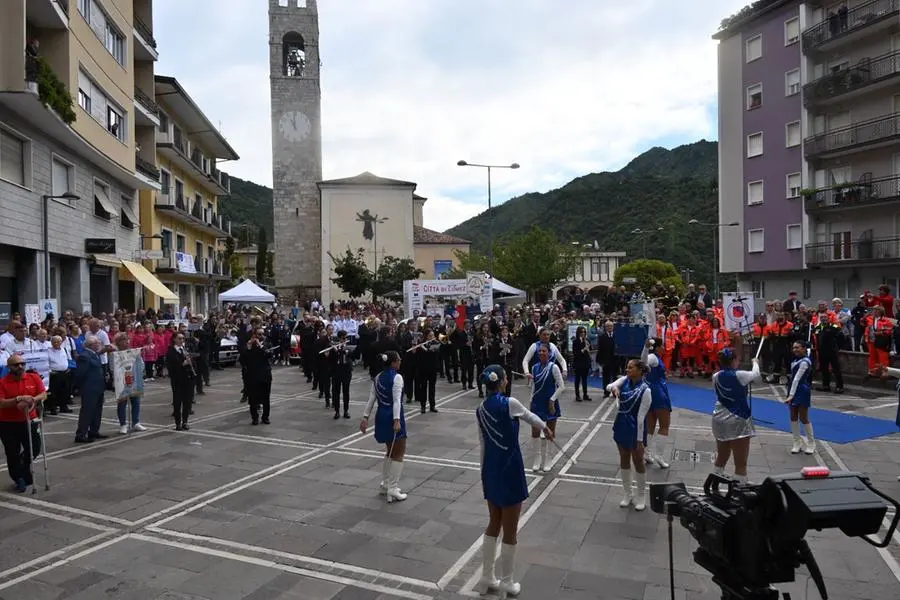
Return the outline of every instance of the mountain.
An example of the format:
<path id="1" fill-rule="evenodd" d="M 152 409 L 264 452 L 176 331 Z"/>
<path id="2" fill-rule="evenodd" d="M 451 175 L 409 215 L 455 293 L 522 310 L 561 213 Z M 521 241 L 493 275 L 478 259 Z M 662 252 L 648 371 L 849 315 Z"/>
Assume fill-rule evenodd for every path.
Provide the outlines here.
<path id="1" fill-rule="evenodd" d="M 560 240 L 592 244 L 596 240 L 602 251 L 625 251 L 628 259 L 647 257 L 671 262 L 679 269 L 692 268 L 691 281 L 712 282 L 713 247 L 712 228 L 687 224 L 692 218 L 704 223 L 717 223 L 717 142 L 703 140 L 669 150 L 659 147 L 654 147 L 635 158 L 619 171 L 594 173 L 577 178 L 560 188 L 544 193 L 529 193 L 511 199 L 493 209 L 495 239 L 522 233 L 535 224 L 555 232 Z M 490 217 L 486 211 L 450 229 L 446 233 L 472 241 L 473 251 L 484 252 L 487 246 Z M 735 236 L 736 243 L 742 243 L 740 232 L 723 229 L 726 235 Z M 720 278 L 720 289 L 728 290 L 725 278 Z M 645 233 L 632 233 L 636 228 Z"/>
<path id="2" fill-rule="evenodd" d="M 231 194 L 219 200 L 220 211 L 232 224 L 232 234 L 236 239 L 239 246 L 243 246 L 255 243 L 260 227 L 265 227 L 269 241 L 274 240 L 273 219 L 273 190 L 269 188 L 231 176 Z"/>

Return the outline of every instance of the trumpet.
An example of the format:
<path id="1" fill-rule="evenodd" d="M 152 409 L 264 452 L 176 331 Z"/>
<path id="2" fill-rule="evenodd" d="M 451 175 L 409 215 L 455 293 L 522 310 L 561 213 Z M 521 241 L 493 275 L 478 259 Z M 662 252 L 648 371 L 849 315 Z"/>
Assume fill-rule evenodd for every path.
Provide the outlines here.
<path id="1" fill-rule="evenodd" d="M 348 341 L 344 341 L 333 345 L 319 352 L 319 354 L 324 354 L 330 352 L 330 351 L 339 349 L 348 344 Z"/>
<path id="2" fill-rule="evenodd" d="M 406 350 L 407 353 L 411 352 L 419 348 L 426 347 L 430 345 L 438 344 L 442 343 L 437 339 L 433 339 L 418 344 L 413 346 Z"/>

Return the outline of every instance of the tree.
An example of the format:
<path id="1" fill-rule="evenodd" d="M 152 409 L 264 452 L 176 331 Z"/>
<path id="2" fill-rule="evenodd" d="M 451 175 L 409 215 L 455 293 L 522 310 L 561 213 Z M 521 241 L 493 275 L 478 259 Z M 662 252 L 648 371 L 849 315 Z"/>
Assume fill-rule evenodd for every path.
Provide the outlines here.
<path id="1" fill-rule="evenodd" d="M 402 291 L 404 281 L 417 279 L 425 272 L 416 267 L 413 259 L 407 258 L 399 259 L 392 256 L 385 256 L 374 275 L 370 286 L 373 296 L 373 300 L 380 296 L 393 292 Z"/>
<path id="2" fill-rule="evenodd" d="M 262 282 L 265 278 L 266 273 L 268 249 L 267 244 L 267 236 L 265 228 L 261 227 L 260 226 L 258 234 L 257 252 L 256 259 L 256 278 L 258 282 Z"/>
<path id="3" fill-rule="evenodd" d="M 567 278 L 580 263 L 582 259 L 579 250 L 570 244 L 560 243 L 554 233 L 534 225 L 526 233 L 504 240 L 494 246 L 494 255 L 495 277 L 509 284 L 524 289 L 531 299 L 536 293 L 553 288 L 558 282 Z"/>
<path id="4" fill-rule="evenodd" d="M 488 272 L 489 261 L 486 256 L 477 253 L 469 252 L 468 253 L 458 249 L 454 249 L 453 252 L 457 266 L 448 271 L 443 274 L 443 279 L 465 279 L 467 271 L 482 272 Z"/>
<path id="5" fill-rule="evenodd" d="M 372 276 L 365 263 L 365 251 L 361 247 L 355 255 L 348 246 L 344 255 L 337 258 L 329 252 L 334 268 L 335 277 L 330 280 L 351 298 L 357 298 L 362 296 L 371 288 Z"/>
<path id="6" fill-rule="evenodd" d="M 266 265 L 266 278 L 270 280 L 274 278 L 274 252 L 272 251 L 267 252 Z"/>
<path id="7" fill-rule="evenodd" d="M 228 260 L 230 268 L 232 280 L 237 280 L 241 278 L 244 274 L 244 270 L 242 264 L 241 264 L 239 255 L 233 253 Z"/>
<path id="8" fill-rule="evenodd" d="M 639 259 L 619 266 L 614 277 L 615 286 L 622 286 L 625 277 L 636 279 L 636 285 L 640 285 L 643 291 L 648 292 L 659 280 L 666 288 L 673 284 L 680 294 L 683 288 L 682 279 L 674 264 L 654 259 Z"/>
<path id="9" fill-rule="evenodd" d="M 235 248 L 235 241 L 233 237 L 230 236 L 225 239 L 225 246 L 224 257 L 226 261 L 230 261 L 231 256 L 234 254 Z"/>

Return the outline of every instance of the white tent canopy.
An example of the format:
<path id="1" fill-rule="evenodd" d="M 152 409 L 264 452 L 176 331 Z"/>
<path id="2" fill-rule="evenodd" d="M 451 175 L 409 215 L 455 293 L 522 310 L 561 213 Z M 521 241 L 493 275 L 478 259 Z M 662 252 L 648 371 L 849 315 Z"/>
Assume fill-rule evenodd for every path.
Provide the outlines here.
<path id="1" fill-rule="evenodd" d="M 275 302 L 274 295 L 264 290 L 248 279 L 229 290 L 218 295 L 219 303 L 233 302 L 240 303 L 251 303 L 270 304 Z"/>
<path id="2" fill-rule="evenodd" d="M 496 278 L 492 278 L 492 289 L 494 294 L 498 295 L 514 297 L 525 297 L 526 293 L 525 291 L 515 288 L 503 282 Z"/>

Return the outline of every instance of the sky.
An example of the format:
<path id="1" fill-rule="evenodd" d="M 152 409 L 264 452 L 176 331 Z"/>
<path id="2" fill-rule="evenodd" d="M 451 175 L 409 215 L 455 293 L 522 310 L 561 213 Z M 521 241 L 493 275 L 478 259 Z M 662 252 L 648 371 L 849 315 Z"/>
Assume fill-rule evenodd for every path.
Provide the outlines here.
<path id="1" fill-rule="evenodd" d="M 555 189 L 586 173 L 619 169 L 637 155 L 654 146 L 672 147 L 702 139 L 716 139 L 716 42 L 710 39 L 722 19 L 742 8 L 744 0 L 390 0 L 319 0 L 323 127 L 324 179 L 346 177 L 369 171 L 380 176 L 417 182 L 417 193 L 425 197 L 424 226 L 441 232 L 487 209 L 487 177 L 483 169 L 457 167 L 457 161 L 492 164 L 520 163 L 521 169 L 493 171 L 492 196 L 495 205 L 523 193 Z M 154 0 L 154 32 L 160 56 L 155 72 L 176 77 L 242 157 L 220 168 L 245 180 L 272 185 L 267 0 Z"/>

